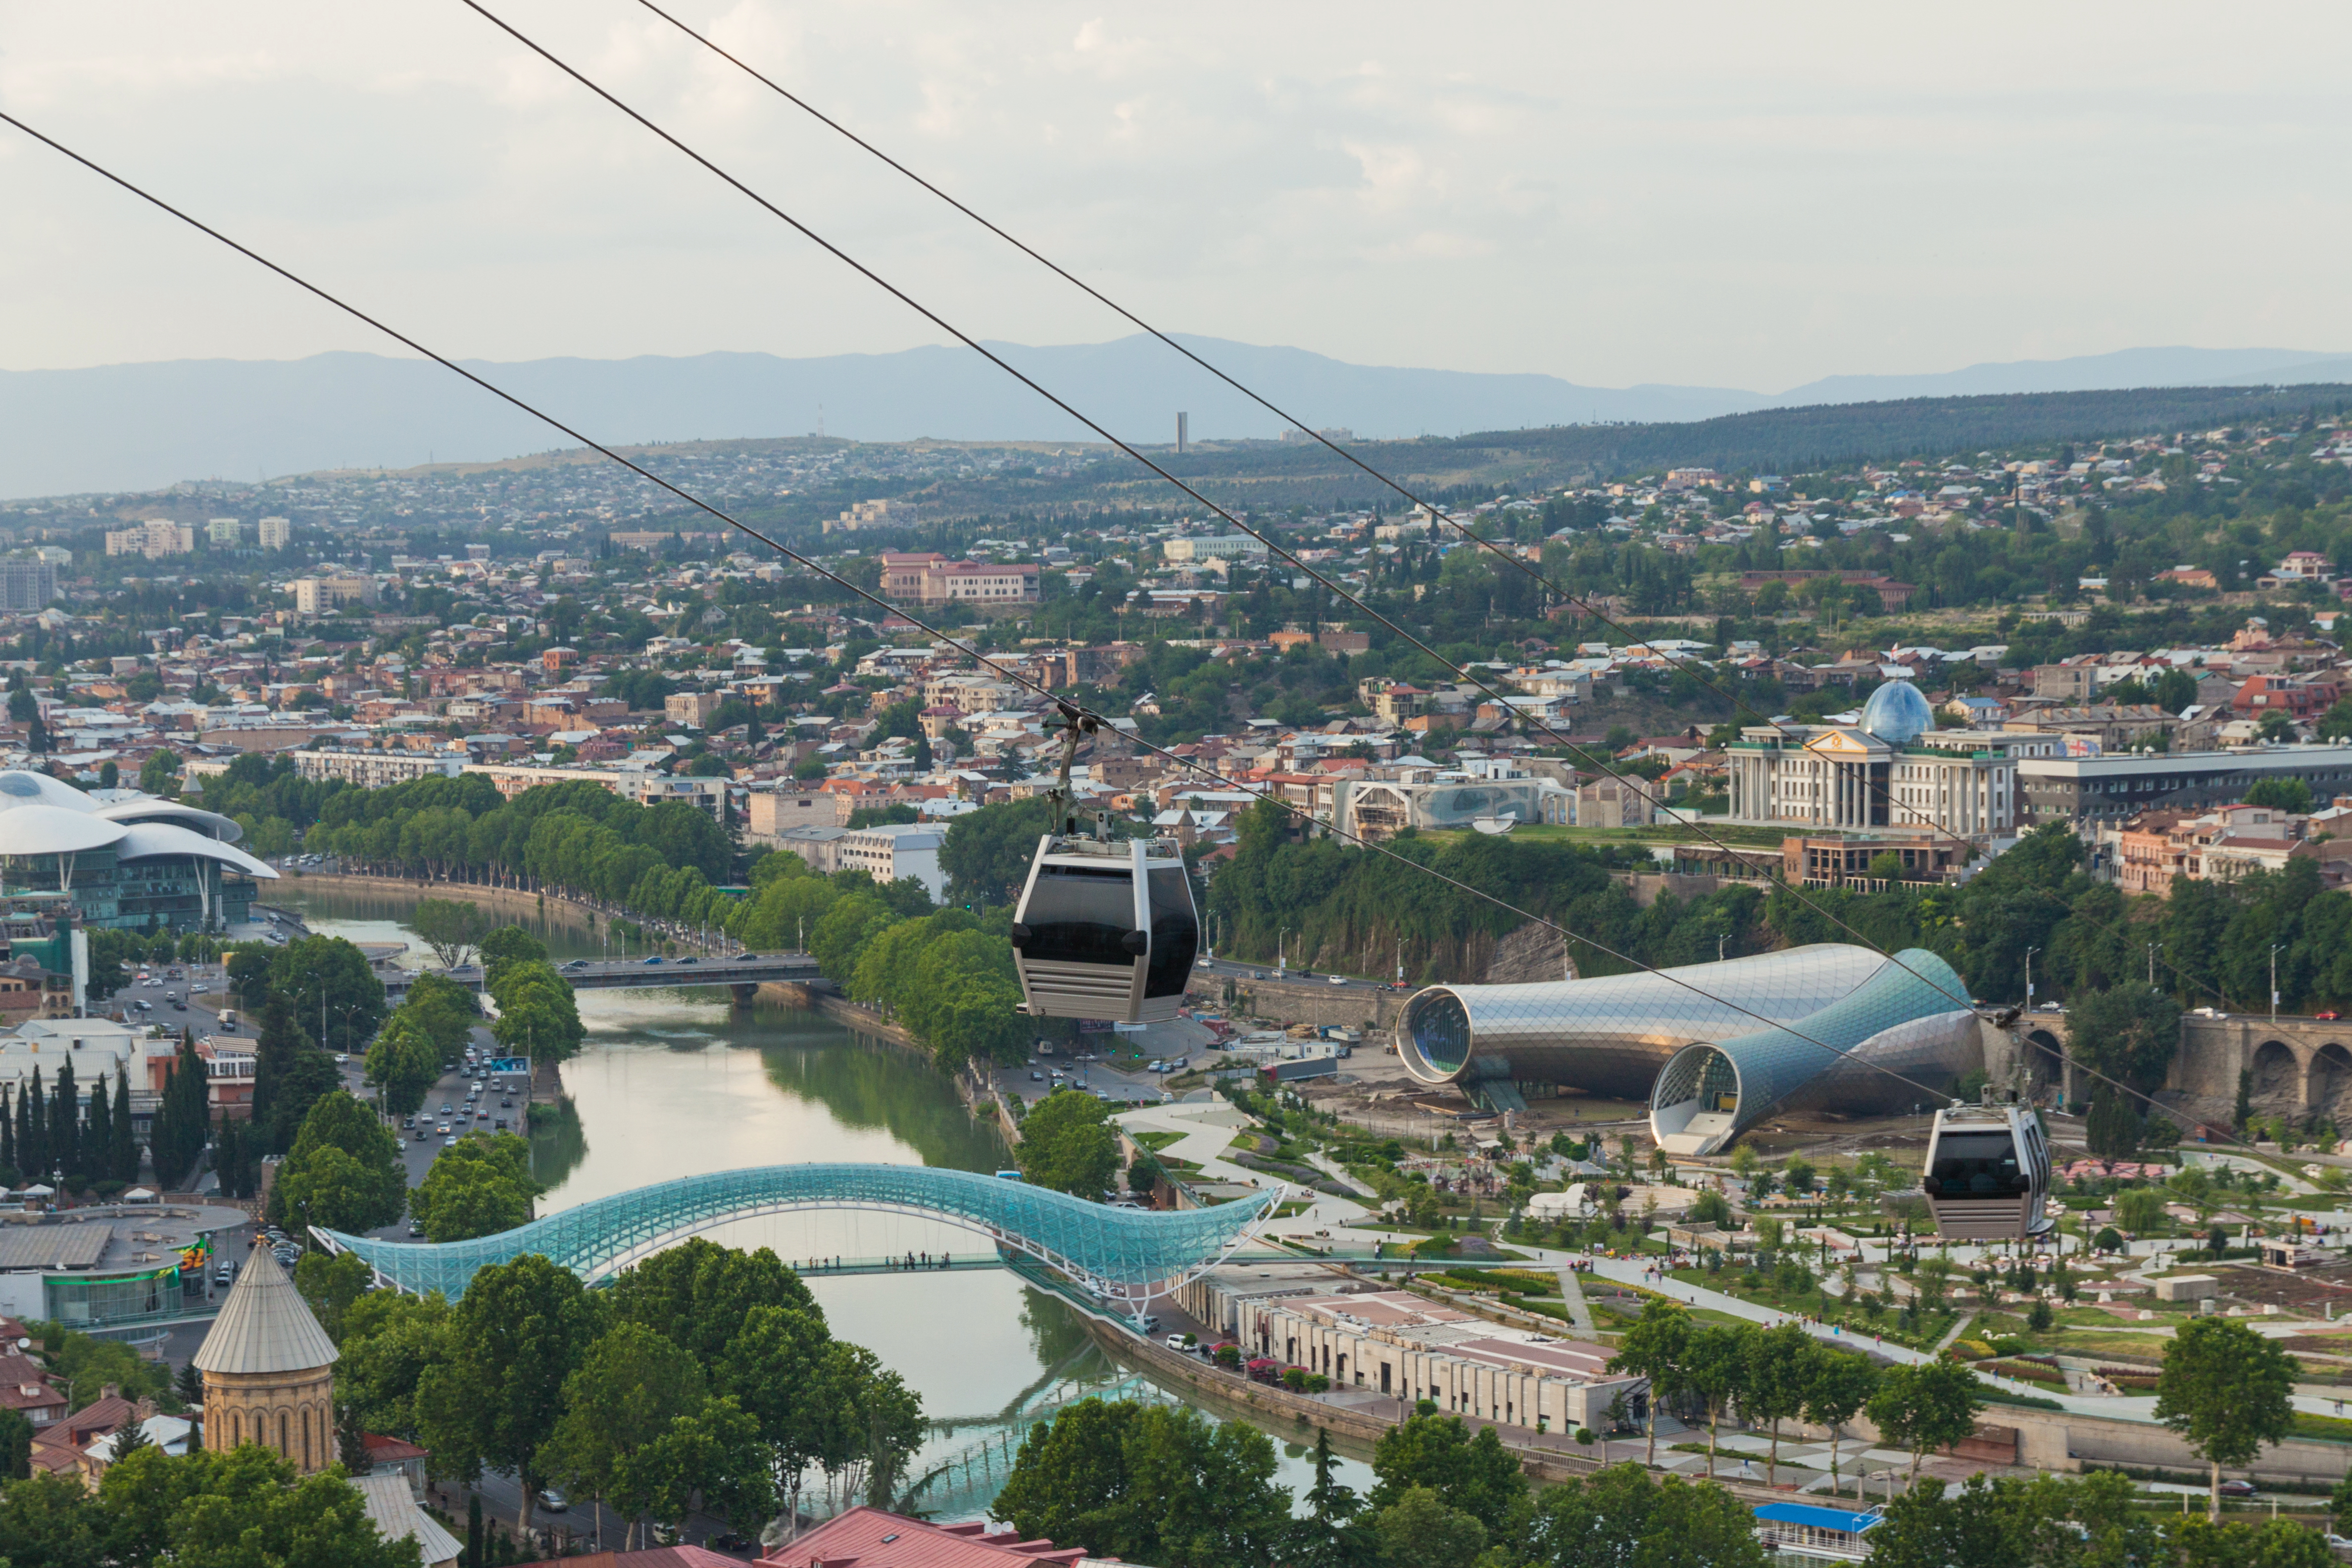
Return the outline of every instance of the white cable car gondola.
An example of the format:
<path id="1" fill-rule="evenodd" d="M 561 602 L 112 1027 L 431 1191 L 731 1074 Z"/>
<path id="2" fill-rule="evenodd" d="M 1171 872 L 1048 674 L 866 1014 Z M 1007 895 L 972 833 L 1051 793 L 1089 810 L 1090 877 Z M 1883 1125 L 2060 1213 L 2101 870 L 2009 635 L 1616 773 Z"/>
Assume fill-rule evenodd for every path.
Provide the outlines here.
<path id="1" fill-rule="evenodd" d="M 1996 1104 L 1989 1089 L 1981 1104 L 1937 1110 L 1930 1134 L 1921 1186 L 1938 1236 L 1963 1240 L 2028 1240 L 2048 1233 L 2054 1224 L 2045 1213 L 2052 1175 L 2051 1155 L 2040 1122 L 2030 1104 Z"/>
<path id="2" fill-rule="evenodd" d="M 1130 1024 L 1172 1021 L 1185 994 L 1199 946 L 1200 922 L 1180 845 L 1170 839 L 1111 840 L 1101 815 L 1091 836 L 1080 834 L 1068 816 L 1069 773 L 1078 735 L 1097 728 L 1094 718 L 1064 709 L 1066 743 L 1055 793 L 1056 830 L 1042 836 L 1010 931 L 1027 1011 L 1034 1016 L 1115 1020 Z"/>

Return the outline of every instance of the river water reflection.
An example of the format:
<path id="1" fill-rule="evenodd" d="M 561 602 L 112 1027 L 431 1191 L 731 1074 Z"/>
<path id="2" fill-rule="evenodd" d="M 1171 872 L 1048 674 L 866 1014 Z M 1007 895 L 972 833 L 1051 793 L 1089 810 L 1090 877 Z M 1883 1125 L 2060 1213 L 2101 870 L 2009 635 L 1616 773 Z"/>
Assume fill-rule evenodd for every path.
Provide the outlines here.
<path id="1" fill-rule="evenodd" d="M 1010 1163 L 1009 1150 L 992 1125 L 969 1115 L 945 1077 L 892 1047 L 862 1038 L 803 1009 L 737 1005 L 717 987 L 578 993 L 588 1037 L 581 1055 L 562 1068 L 567 1100 L 562 1118 L 532 1137 L 543 1215 L 661 1180 L 752 1165 L 828 1161 L 912 1163 L 992 1172 Z M 1045 1388 L 1105 1386 L 1123 1376 L 1061 1302 L 1003 1270 L 809 1278 L 836 1334 L 866 1345 L 919 1392 L 928 1415 L 963 1419 L 1001 1412 Z M 826 1213 L 750 1218 L 709 1233 L 725 1245 L 772 1247 L 789 1262 L 824 1257 L 977 1252 L 986 1243 L 959 1227 L 886 1215 Z M 268 902 L 301 912 L 313 930 L 359 942 L 411 943 L 404 962 L 421 966 L 431 955 L 403 922 L 416 900 L 412 895 L 338 888 L 322 879 L 288 879 L 267 890 Z M 603 956 L 603 938 L 565 905 L 522 918 L 558 959 Z M 982 1436 L 969 1427 L 937 1438 L 916 1469 Z M 1297 1443 L 1284 1443 L 1283 1480 L 1299 1491 L 1310 1478 Z M 985 1495 L 961 1492 L 942 1517 L 962 1517 L 985 1505 Z M 1342 1462 L 1349 1484 L 1369 1487 L 1369 1468 L 1352 1459 Z"/>

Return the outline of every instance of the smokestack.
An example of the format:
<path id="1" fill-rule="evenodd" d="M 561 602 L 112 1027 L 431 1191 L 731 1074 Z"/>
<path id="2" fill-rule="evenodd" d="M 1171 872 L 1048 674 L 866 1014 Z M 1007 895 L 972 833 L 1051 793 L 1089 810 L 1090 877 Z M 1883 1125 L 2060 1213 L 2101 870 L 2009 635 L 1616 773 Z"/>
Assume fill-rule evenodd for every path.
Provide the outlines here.
<path id="1" fill-rule="evenodd" d="M 1176 447 L 1179 453 L 1182 453 L 1187 450 L 1189 431 L 1188 427 L 1189 416 L 1188 413 L 1180 411 L 1176 417 Z"/>

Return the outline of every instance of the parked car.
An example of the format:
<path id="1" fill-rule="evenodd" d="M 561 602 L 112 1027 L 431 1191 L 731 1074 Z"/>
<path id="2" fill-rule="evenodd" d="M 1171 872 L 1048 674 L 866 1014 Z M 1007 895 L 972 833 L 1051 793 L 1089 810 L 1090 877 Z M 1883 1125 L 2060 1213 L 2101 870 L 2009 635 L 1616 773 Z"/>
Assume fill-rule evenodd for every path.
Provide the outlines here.
<path id="1" fill-rule="evenodd" d="M 2233 1479 L 2221 1481 L 2219 1489 L 2221 1496 L 2236 1498 L 2250 1498 L 2257 1495 L 2258 1489 L 2252 1481 L 2241 1479 Z"/>
<path id="2" fill-rule="evenodd" d="M 541 1490 L 538 1500 L 538 1508 L 543 1511 L 556 1513 L 568 1511 L 569 1500 L 565 1494 L 557 1489 L 551 1488 Z"/>

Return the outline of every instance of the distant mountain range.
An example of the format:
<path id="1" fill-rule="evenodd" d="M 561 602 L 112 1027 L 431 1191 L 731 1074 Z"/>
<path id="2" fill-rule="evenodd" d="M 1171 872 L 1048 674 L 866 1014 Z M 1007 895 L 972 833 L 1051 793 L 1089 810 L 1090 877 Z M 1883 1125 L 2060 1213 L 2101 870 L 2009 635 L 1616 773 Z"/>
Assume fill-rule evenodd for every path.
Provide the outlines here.
<path id="1" fill-rule="evenodd" d="M 0 374 L 0 497 L 152 489 L 182 479 L 267 478 L 325 468 L 498 459 L 575 443 L 430 363 L 357 353 L 331 353 L 292 362 L 185 361 Z M 2352 383 L 2352 355 L 2270 349 L 2150 348 L 2068 359 L 1981 364 L 1936 375 L 1829 377 L 1778 395 L 1663 384 L 1594 389 L 1550 376 L 1355 365 L 1305 351 L 1186 336 L 1186 345 L 1307 421 L 1374 439 L 1598 422 L 1683 422 L 1771 408 L 1936 396 L 2163 386 Z M 467 367 L 609 444 L 824 434 L 865 439 L 1087 440 L 1087 430 L 964 349 L 929 346 L 894 353 L 790 360 L 760 353 L 468 363 Z M 1127 441 L 1171 443 L 1181 409 L 1195 440 L 1276 438 L 1284 428 L 1276 417 L 1142 335 L 1096 345 L 989 345 Z"/>

